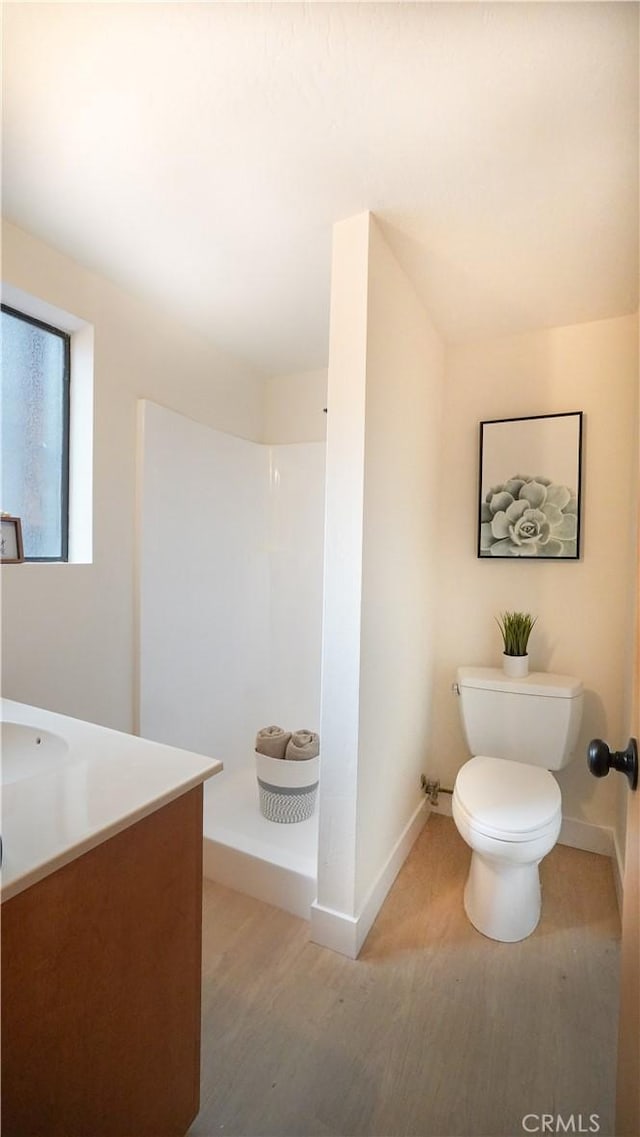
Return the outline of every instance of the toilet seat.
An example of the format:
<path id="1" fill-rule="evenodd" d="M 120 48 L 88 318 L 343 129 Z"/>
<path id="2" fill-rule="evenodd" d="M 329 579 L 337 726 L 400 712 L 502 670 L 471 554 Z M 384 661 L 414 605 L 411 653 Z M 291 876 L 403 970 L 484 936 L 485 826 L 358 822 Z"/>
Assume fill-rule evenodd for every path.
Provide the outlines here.
<path id="1" fill-rule="evenodd" d="M 476 832 L 499 841 L 515 843 L 535 840 L 556 830 L 561 814 L 561 795 L 559 787 L 552 775 L 545 769 L 502 759 L 479 755 L 469 760 L 459 771 L 454 788 L 454 798 L 468 825 Z"/>
<path id="2" fill-rule="evenodd" d="M 496 857 L 508 863 L 517 864 L 529 862 L 537 862 L 550 851 L 557 841 L 562 822 L 561 809 L 552 821 L 540 829 L 519 835 L 501 832 L 495 829 L 487 832 L 487 827 L 477 825 L 474 818 L 468 814 L 454 794 L 452 805 L 452 814 L 459 833 L 471 848 L 488 856 Z"/>

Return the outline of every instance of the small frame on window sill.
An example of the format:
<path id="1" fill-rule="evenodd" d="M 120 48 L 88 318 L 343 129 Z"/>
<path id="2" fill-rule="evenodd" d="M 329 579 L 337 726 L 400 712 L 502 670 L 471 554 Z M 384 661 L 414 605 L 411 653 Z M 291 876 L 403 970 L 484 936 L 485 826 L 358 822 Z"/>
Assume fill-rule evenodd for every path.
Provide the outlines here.
<path id="1" fill-rule="evenodd" d="M 480 483 L 477 557 L 561 560 L 577 560 L 580 554 L 582 411 L 480 422 Z"/>
<path id="2" fill-rule="evenodd" d="M 11 564 L 22 563 L 24 559 L 23 542 L 22 538 L 21 519 L 16 517 L 3 514 L 0 519 L 1 530 L 0 535 L 0 564 Z"/>

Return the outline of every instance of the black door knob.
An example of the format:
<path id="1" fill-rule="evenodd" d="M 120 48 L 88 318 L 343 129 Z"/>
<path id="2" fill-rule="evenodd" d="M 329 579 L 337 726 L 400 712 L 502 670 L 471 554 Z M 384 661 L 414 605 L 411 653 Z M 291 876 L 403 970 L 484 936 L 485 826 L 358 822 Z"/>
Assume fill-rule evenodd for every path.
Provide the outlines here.
<path id="1" fill-rule="evenodd" d="M 589 745 L 587 759 L 590 772 L 597 777 L 605 777 L 611 768 L 627 775 L 632 790 L 636 790 L 638 783 L 638 754 L 636 738 L 631 738 L 625 751 L 611 752 L 607 744 L 600 739 L 593 739 Z"/>

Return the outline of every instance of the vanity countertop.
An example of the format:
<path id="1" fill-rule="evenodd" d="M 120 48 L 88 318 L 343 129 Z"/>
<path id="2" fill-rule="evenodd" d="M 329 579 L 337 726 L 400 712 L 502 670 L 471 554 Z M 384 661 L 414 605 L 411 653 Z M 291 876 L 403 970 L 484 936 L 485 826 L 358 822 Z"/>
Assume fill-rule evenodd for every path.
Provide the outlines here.
<path id="1" fill-rule="evenodd" d="M 223 770 L 219 760 L 16 702 L 2 699 L 1 721 L 19 724 L 53 734 L 67 743 L 69 749 L 64 763 L 2 786 L 2 844 L 1 897 L 3 902 Z"/>

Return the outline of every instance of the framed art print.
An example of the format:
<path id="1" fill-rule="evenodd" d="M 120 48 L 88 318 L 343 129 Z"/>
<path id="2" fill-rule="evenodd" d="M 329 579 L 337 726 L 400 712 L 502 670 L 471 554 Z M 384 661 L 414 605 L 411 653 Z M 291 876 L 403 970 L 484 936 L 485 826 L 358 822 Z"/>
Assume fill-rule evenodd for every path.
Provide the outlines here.
<path id="1" fill-rule="evenodd" d="M 6 564 L 22 563 L 24 559 L 21 519 L 10 515 L 3 513 L 0 519 L 0 562 Z"/>
<path id="2" fill-rule="evenodd" d="M 582 411 L 560 414 L 486 421 L 480 422 L 480 451 L 478 545 L 477 555 L 481 558 L 497 558 L 578 559 L 580 554 L 580 515 L 582 427 Z"/>

